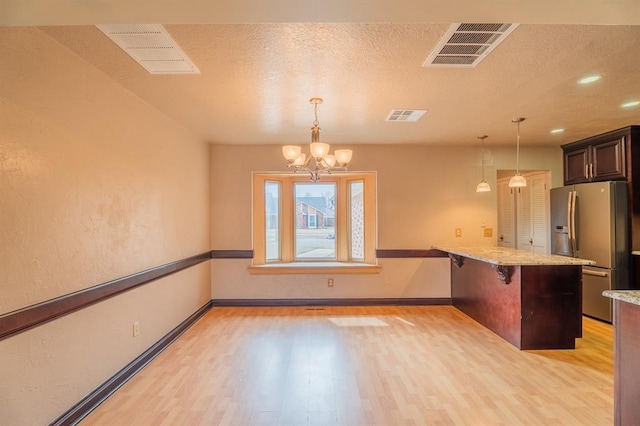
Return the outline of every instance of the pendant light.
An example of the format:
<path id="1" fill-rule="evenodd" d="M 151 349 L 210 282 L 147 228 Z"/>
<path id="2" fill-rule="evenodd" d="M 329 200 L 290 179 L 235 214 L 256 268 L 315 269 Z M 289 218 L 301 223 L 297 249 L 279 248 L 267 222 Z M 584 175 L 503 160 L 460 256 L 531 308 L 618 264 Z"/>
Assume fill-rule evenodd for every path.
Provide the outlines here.
<path id="1" fill-rule="evenodd" d="M 485 181 L 484 164 L 484 141 L 488 136 L 486 135 L 482 135 L 484 136 L 479 136 L 476 138 L 481 139 L 481 153 L 482 175 L 482 179 L 478 185 L 477 184 L 476 192 L 490 192 L 491 190 L 490 185 Z"/>
<path id="2" fill-rule="evenodd" d="M 516 159 L 516 172 L 514 176 L 510 180 L 508 184 L 509 187 L 526 187 L 527 185 L 526 179 L 520 175 L 519 166 L 519 157 L 520 135 L 520 123 L 526 119 L 522 117 L 512 119 L 512 122 L 517 124 Z"/>

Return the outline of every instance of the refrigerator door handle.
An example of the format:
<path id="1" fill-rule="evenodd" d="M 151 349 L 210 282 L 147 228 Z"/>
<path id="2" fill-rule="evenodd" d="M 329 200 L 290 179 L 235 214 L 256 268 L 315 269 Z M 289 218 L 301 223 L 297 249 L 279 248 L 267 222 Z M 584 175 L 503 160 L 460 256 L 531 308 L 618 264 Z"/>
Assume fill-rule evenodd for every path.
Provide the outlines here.
<path id="1" fill-rule="evenodd" d="M 579 255 L 579 245 L 577 227 L 577 191 L 574 191 L 573 194 L 572 212 L 573 222 L 573 227 L 572 225 L 573 233 L 574 253 L 574 257 Z"/>
<path id="2" fill-rule="evenodd" d="M 572 246 L 572 256 L 576 257 L 578 254 L 577 233 L 576 226 L 576 205 L 577 191 L 570 191 L 570 207 L 569 211 L 570 219 L 570 238 Z"/>
<path id="3" fill-rule="evenodd" d="M 569 255 L 573 257 L 573 247 L 571 227 L 572 227 L 571 218 L 571 207 L 572 191 L 568 191 L 567 204 L 567 227 L 568 243 L 568 247 Z"/>
<path id="4" fill-rule="evenodd" d="M 586 269 L 583 269 L 583 274 L 588 275 L 600 277 L 607 277 L 608 275 L 608 273 L 599 271 L 595 271 Z"/>

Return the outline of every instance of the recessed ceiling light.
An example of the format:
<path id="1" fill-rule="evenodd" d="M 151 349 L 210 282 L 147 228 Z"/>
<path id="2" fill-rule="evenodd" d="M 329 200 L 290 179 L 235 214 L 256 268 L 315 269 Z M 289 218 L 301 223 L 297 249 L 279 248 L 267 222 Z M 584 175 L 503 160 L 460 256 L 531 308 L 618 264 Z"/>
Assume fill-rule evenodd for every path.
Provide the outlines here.
<path id="1" fill-rule="evenodd" d="M 578 80 L 578 83 L 581 84 L 588 84 L 596 81 L 602 78 L 602 76 L 600 75 L 590 75 L 592 76 L 587 76 Z"/>
<path id="2" fill-rule="evenodd" d="M 627 108 L 634 107 L 640 105 L 640 101 L 630 101 L 632 102 L 628 102 L 621 105 L 623 108 Z"/>
<path id="3" fill-rule="evenodd" d="M 564 132 L 565 129 L 561 128 L 557 128 L 559 129 L 554 129 L 550 131 L 551 132 L 549 133 L 556 134 Z"/>

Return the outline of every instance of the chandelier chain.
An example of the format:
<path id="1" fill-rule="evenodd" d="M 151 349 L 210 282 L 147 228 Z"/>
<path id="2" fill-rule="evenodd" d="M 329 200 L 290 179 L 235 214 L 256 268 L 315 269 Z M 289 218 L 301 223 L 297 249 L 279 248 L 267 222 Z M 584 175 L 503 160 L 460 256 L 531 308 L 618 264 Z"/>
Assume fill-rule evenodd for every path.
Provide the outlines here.
<path id="1" fill-rule="evenodd" d="M 318 102 L 315 102 L 314 105 L 314 114 L 315 118 L 313 122 L 314 127 L 316 127 L 319 125 L 318 116 Z"/>

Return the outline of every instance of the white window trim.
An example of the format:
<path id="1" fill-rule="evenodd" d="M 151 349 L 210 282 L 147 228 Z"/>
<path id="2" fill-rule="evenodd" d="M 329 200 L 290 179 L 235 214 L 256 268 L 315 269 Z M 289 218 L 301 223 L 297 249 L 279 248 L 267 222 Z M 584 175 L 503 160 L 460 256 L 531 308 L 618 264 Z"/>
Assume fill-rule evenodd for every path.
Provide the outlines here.
<path id="1" fill-rule="evenodd" d="M 377 264 L 376 253 L 377 241 L 376 195 L 376 177 L 374 172 L 364 173 L 342 173 L 323 176 L 323 181 L 336 181 L 337 208 L 335 216 L 336 259 L 331 261 L 296 261 L 293 257 L 295 213 L 293 191 L 293 182 L 308 182 L 308 177 L 302 175 L 258 173 L 253 173 L 253 263 L 248 270 L 253 274 L 270 274 L 379 273 L 381 268 Z M 265 207 L 264 186 L 267 181 L 276 181 L 281 183 L 281 204 L 280 215 L 283 225 L 280 230 L 281 258 L 279 262 L 266 261 L 265 220 Z M 365 260 L 349 260 L 349 239 L 348 184 L 352 181 L 364 181 Z"/>

